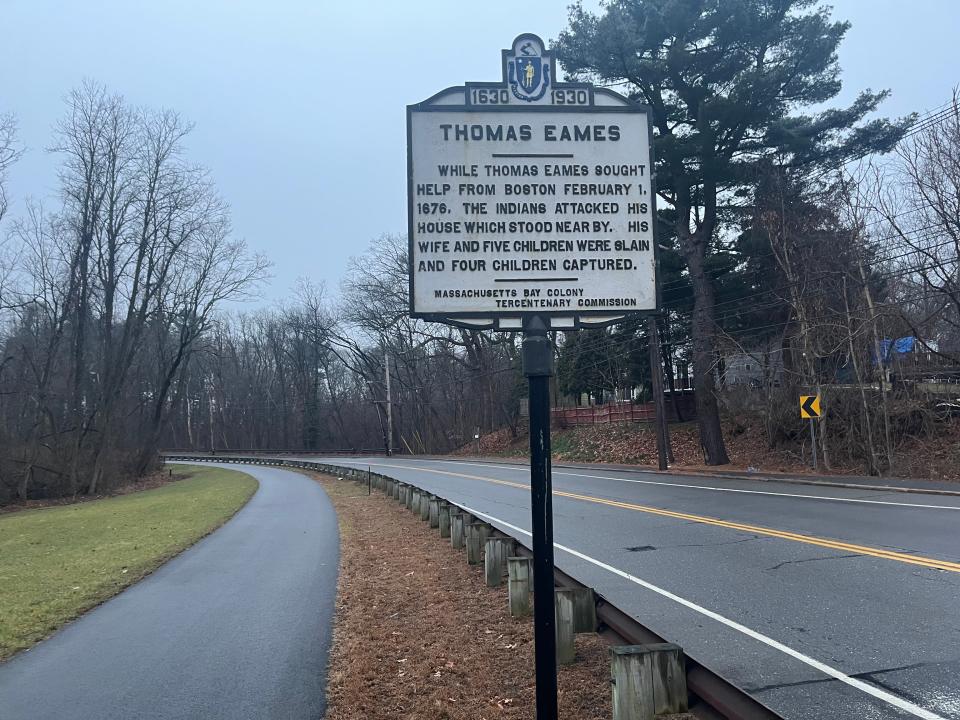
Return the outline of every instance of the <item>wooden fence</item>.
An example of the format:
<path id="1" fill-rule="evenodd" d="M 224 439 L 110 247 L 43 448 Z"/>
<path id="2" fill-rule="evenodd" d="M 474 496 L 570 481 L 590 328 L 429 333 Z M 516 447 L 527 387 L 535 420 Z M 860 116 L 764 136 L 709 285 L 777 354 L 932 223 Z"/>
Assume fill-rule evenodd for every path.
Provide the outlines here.
<path id="1" fill-rule="evenodd" d="M 619 402 L 601 405 L 580 407 L 558 407 L 551 410 L 552 425 L 559 428 L 587 425 L 599 425 L 615 423 L 634 423 L 653 422 L 655 418 L 655 411 L 653 402 L 643 403 Z M 694 395 L 692 390 L 677 390 L 673 396 L 668 394 L 665 400 L 665 408 L 668 422 L 689 421 L 696 417 Z"/>
<path id="2" fill-rule="evenodd" d="M 652 422 L 655 418 L 655 411 L 653 403 L 635 404 L 625 403 L 583 407 L 565 408 L 552 408 L 552 421 L 555 427 L 570 427 L 574 426 L 619 423 Z"/>

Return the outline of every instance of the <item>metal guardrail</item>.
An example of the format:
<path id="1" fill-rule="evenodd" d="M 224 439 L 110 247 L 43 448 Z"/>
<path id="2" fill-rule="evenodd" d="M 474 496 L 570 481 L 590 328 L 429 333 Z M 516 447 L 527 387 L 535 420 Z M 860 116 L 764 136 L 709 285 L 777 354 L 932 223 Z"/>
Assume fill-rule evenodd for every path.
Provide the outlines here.
<path id="1" fill-rule="evenodd" d="M 783 718 L 755 698 L 689 656 L 685 655 L 687 688 L 690 695 L 690 712 L 702 720 L 781 720 Z M 167 460 L 190 462 L 221 462 L 288 467 L 317 471 L 369 482 L 373 477 L 416 487 L 413 483 L 356 468 L 332 464 L 257 455 L 213 455 L 182 454 L 168 451 L 162 456 Z M 669 642 L 617 607 L 594 590 L 600 633 L 616 644 L 641 644 Z M 588 587 L 561 570 L 555 568 L 555 579 L 558 586 L 564 588 L 581 588 Z M 510 537 L 515 541 L 518 554 L 532 557 L 532 550 L 517 539 L 495 529 L 496 536 Z M 453 506 L 460 507 L 457 503 L 440 497 Z"/>
<path id="2" fill-rule="evenodd" d="M 206 457 L 216 459 L 226 457 L 236 457 L 302 456 L 352 456 L 356 455 L 369 456 L 385 456 L 383 447 L 375 449 L 363 448 L 346 449 L 318 450 L 275 449 L 229 450 L 221 451 L 221 455 L 207 451 L 201 451 L 191 448 L 168 448 L 160 451 L 160 457 L 166 457 L 188 455 L 195 457 Z M 396 455 L 405 454 L 401 450 L 393 449 Z"/>

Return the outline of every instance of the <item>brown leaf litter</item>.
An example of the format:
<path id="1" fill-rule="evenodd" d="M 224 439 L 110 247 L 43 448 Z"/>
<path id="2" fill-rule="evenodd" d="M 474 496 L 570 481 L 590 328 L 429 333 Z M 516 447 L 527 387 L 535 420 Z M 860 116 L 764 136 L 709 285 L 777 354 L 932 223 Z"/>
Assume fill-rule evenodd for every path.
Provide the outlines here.
<path id="1" fill-rule="evenodd" d="M 327 720 L 357 720 L 375 718 L 438 720 L 535 720 L 532 620 L 510 617 L 505 587 L 490 589 L 484 583 L 482 566 L 467 566 L 465 551 L 455 551 L 445 539 L 397 503 L 350 482 L 317 476 L 337 508 L 341 533 L 341 557 L 335 633 L 330 658 Z M 607 720 L 611 717 L 608 646 L 598 635 L 577 635 L 577 662 L 558 671 L 560 718 L 567 720 Z"/>

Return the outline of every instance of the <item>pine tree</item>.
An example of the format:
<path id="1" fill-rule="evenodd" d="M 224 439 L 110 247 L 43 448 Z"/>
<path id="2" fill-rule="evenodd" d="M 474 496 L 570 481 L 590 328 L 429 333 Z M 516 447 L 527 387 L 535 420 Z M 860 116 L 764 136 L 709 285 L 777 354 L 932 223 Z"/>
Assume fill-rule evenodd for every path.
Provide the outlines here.
<path id="1" fill-rule="evenodd" d="M 687 270 L 693 294 L 692 351 L 700 439 L 707 464 L 726 464 L 728 459 L 722 435 L 714 379 L 714 324 L 715 284 L 708 268 L 723 243 L 720 236 L 726 199 L 749 193 L 759 163 L 774 158 L 786 165 L 815 171 L 873 151 L 888 151 L 901 136 L 910 119 L 893 122 L 878 118 L 865 123 L 864 117 L 875 110 L 888 93 L 863 91 L 849 107 L 803 115 L 803 110 L 832 100 L 842 88 L 836 50 L 850 24 L 832 21 L 827 8 L 815 7 L 815 0 L 610 0 L 598 16 L 577 5 L 571 8 L 568 27 L 554 45 L 563 66 L 575 76 L 608 84 L 625 82 L 633 99 L 649 106 L 654 129 L 658 200 L 666 203 L 674 236 Z"/>

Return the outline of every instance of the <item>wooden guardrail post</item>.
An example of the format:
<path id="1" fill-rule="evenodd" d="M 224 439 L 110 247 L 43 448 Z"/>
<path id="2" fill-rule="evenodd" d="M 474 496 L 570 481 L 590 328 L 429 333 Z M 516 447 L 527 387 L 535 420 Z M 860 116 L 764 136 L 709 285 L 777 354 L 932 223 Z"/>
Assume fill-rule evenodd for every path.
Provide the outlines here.
<path id="1" fill-rule="evenodd" d="M 460 512 L 456 512 L 451 515 L 451 543 L 453 548 L 457 550 L 461 549 L 465 546 L 466 532 L 466 517 L 464 513 Z"/>
<path id="2" fill-rule="evenodd" d="M 620 646 L 610 648 L 613 720 L 651 720 L 660 715 L 686 712 L 688 708 L 686 681 L 683 653 L 679 646 L 669 643 L 644 645 Z"/>
<path id="3" fill-rule="evenodd" d="M 574 616 L 573 625 L 574 633 L 594 633 L 597 629 L 596 601 L 592 588 L 570 588 L 569 592 L 573 600 L 574 608 L 573 607 Z"/>
<path id="4" fill-rule="evenodd" d="M 557 664 L 564 665 L 573 663 L 575 658 L 574 631 L 574 599 L 570 589 L 555 589 L 555 627 Z"/>
<path id="5" fill-rule="evenodd" d="M 429 502 L 429 528 L 439 528 L 439 510 L 440 502 L 438 498 L 432 497 Z"/>
<path id="6" fill-rule="evenodd" d="M 425 492 L 421 493 L 421 498 L 419 512 L 419 516 L 421 520 L 428 521 L 430 520 L 430 504 L 433 496 Z"/>
<path id="7" fill-rule="evenodd" d="M 478 565 L 481 561 L 482 548 L 481 531 L 482 523 L 471 523 L 467 526 L 466 533 L 466 540 L 467 562 L 471 565 Z"/>
<path id="8" fill-rule="evenodd" d="M 408 492 L 408 499 L 407 508 L 416 513 L 419 509 L 419 491 L 411 486 Z"/>
<path id="9" fill-rule="evenodd" d="M 484 562 L 485 570 L 485 580 L 488 587 L 496 587 L 501 584 L 507 569 L 507 558 L 514 554 L 514 541 L 510 538 L 490 538 L 486 541 Z"/>
<path id="10" fill-rule="evenodd" d="M 440 538 L 446 538 L 451 536 L 451 506 L 446 501 L 440 501 L 438 508 L 438 523 Z"/>
<path id="11" fill-rule="evenodd" d="M 530 592 L 531 588 L 533 563 L 532 558 L 524 557 L 508 557 L 507 561 L 508 573 L 508 597 L 511 616 L 516 617 L 521 617 L 529 615 L 531 610 L 530 601 Z"/>
<path id="12" fill-rule="evenodd" d="M 479 547 L 482 554 L 485 550 L 486 543 L 493 531 L 493 528 L 488 524 L 480 521 L 479 526 Z"/>

